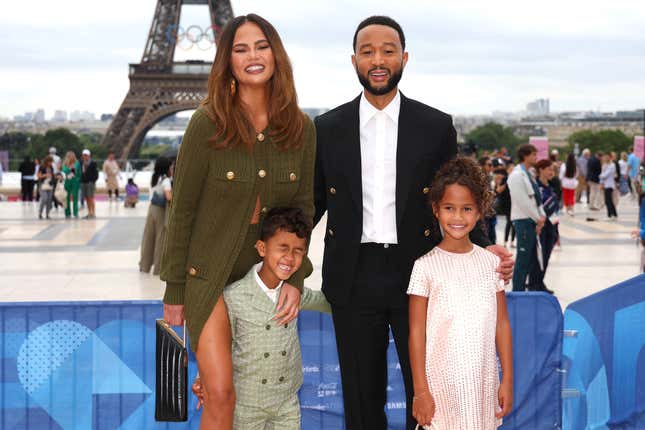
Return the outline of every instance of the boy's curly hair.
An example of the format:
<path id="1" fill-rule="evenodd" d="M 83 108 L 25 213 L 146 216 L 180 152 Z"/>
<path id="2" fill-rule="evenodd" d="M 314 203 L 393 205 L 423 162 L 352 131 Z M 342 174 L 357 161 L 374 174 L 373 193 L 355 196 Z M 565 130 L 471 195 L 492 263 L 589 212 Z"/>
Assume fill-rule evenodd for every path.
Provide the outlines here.
<path id="1" fill-rule="evenodd" d="M 460 156 L 445 163 L 439 170 L 433 182 L 433 185 L 429 194 L 429 204 L 438 204 L 443 197 L 445 190 L 448 185 L 457 184 L 467 187 L 471 192 L 482 217 L 492 214 L 492 204 L 494 196 L 488 179 L 480 166 L 473 159 Z"/>
<path id="2" fill-rule="evenodd" d="M 262 223 L 260 229 L 260 240 L 265 241 L 272 237 L 280 230 L 296 234 L 300 239 L 305 239 L 309 242 L 312 230 L 312 225 L 300 208 L 290 207 L 276 207 L 269 210 Z"/>

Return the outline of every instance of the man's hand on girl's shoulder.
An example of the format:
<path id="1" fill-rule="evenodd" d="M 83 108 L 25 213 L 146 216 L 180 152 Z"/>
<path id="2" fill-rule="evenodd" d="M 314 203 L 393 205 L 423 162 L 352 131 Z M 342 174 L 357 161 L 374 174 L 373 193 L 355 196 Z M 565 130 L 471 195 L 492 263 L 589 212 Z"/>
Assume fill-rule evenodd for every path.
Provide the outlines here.
<path id="1" fill-rule="evenodd" d="M 512 278 L 514 266 L 514 260 L 512 255 L 507 249 L 500 245 L 489 245 L 486 249 L 497 256 L 501 259 L 500 264 L 496 271 L 500 274 L 500 278 L 504 280 L 507 284 Z"/>

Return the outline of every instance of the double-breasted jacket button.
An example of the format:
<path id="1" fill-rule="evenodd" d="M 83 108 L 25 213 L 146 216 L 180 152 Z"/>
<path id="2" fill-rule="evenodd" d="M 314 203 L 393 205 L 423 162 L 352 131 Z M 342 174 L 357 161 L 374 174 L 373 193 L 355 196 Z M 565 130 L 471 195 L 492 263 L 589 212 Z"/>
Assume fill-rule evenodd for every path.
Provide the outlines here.
<path id="1" fill-rule="evenodd" d="M 267 379 L 262 379 L 261 382 L 262 384 L 266 384 L 267 383 Z"/>
<path id="2" fill-rule="evenodd" d="M 329 194 L 335 195 L 336 193 L 336 189 L 334 187 L 330 187 L 329 192 L 331 193 Z"/>
<path id="3" fill-rule="evenodd" d="M 261 213 L 266 214 L 268 212 L 268 208 L 266 206 L 261 209 Z"/>
<path id="4" fill-rule="evenodd" d="M 235 177 L 235 173 L 232 171 L 228 171 L 226 174 L 226 178 L 229 180 L 233 180 Z"/>
<path id="5" fill-rule="evenodd" d="M 267 174 L 265 170 L 263 169 L 262 169 L 258 171 L 258 175 L 260 178 L 264 178 L 266 175 Z"/>
<path id="6" fill-rule="evenodd" d="M 266 330 L 270 330 L 271 327 L 270 324 L 268 324 L 265 326 Z"/>
<path id="7" fill-rule="evenodd" d="M 196 268 L 194 267 L 190 267 L 188 273 L 192 276 L 196 276 L 198 272 Z"/>
<path id="8" fill-rule="evenodd" d="M 265 135 L 262 133 L 258 133 L 257 136 L 257 140 L 261 142 L 263 142 L 265 139 Z"/>
<path id="9" fill-rule="evenodd" d="M 283 382 L 285 378 L 282 376 L 280 376 L 278 380 L 280 381 L 278 382 Z"/>
<path id="10" fill-rule="evenodd" d="M 428 194 L 430 190 L 430 188 L 428 187 L 424 187 L 422 191 L 424 195 L 425 194 Z"/>
<path id="11" fill-rule="evenodd" d="M 284 356 L 286 356 L 287 353 L 286 350 L 282 350 L 284 351 L 281 351 L 281 355 Z"/>
<path id="12" fill-rule="evenodd" d="M 329 228 L 331 229 L 328 229 L 328 232 L 330 236 L 334 236 L 334 232 L 333 229 Z"/>
<path id="13" fill-rule="evenodd" d="M 427 237 L 431 236 L 430 235 L 430 230 L 428 229 L 427 228 L 424 232 L 424 236 Z"/>
<path id="14" fill-rule="evenodd" d="M 263 354 L 265 359 L 266 358 L 267 358 L 271 355 L 267 352 L 266 352 Z"/>
<path id="15" fill-rule="evenodd" d="M 297 177 L 295 173 L 293 172 L 291 172 L 289 176 L 290 181 L 296 181 Z"/>

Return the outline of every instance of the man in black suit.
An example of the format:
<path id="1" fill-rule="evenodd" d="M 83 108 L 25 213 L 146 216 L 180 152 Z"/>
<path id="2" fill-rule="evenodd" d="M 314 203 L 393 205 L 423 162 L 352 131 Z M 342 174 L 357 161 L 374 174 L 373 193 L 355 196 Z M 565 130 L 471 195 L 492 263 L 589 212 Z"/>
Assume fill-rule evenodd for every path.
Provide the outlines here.
<path id="1" fill-rule="evenodd" d="M 364 90 L 361 96 L 316 118 L 317 152 L 315 182 L 316 224 L 327 211 L 322 289 L 332 306 L 343 388 L 346 429 L 351 430 L 386 430 L 387 422 L 384 409 L 386 400 L 388 334 L 392 329 L 406 389 L 407 429 L 414 429 L 415 423 L 412 414 L 413 391 L 408 350 L 408 298 L 406 292 L 414 261 L 432 249 L 441 239 L 439 227 L 428 206 L 427 197 L 435 173 L 444 162 L 457 155 L 456 133 L 450 116 L 402 95 L 397 86 L 408 58 L 403 31 L 395 21 L 388 17 L 376 16 L 364 20 L 355 31 L 352 61 Z M 512 274 L 513 260 L 503 247 L 495 246 L 491 250 L 504 259 L 499 270 L 507 280 Z M 491 245 L 480 227 L 470 235 L 474 242 L 485 247 Z"/>

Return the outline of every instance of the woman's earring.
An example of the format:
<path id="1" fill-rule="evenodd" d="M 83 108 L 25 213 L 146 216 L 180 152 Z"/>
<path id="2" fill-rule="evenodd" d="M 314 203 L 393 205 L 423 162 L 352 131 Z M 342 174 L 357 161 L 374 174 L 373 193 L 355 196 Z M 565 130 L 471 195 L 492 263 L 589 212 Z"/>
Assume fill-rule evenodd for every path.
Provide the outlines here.
<path id="1" fill-rule="evenodd" d="M 230 88 L 230 92 L 231 96 L 234 96 L 236 92 L 236 81 L 235 79 L 231 79 Z"/>

